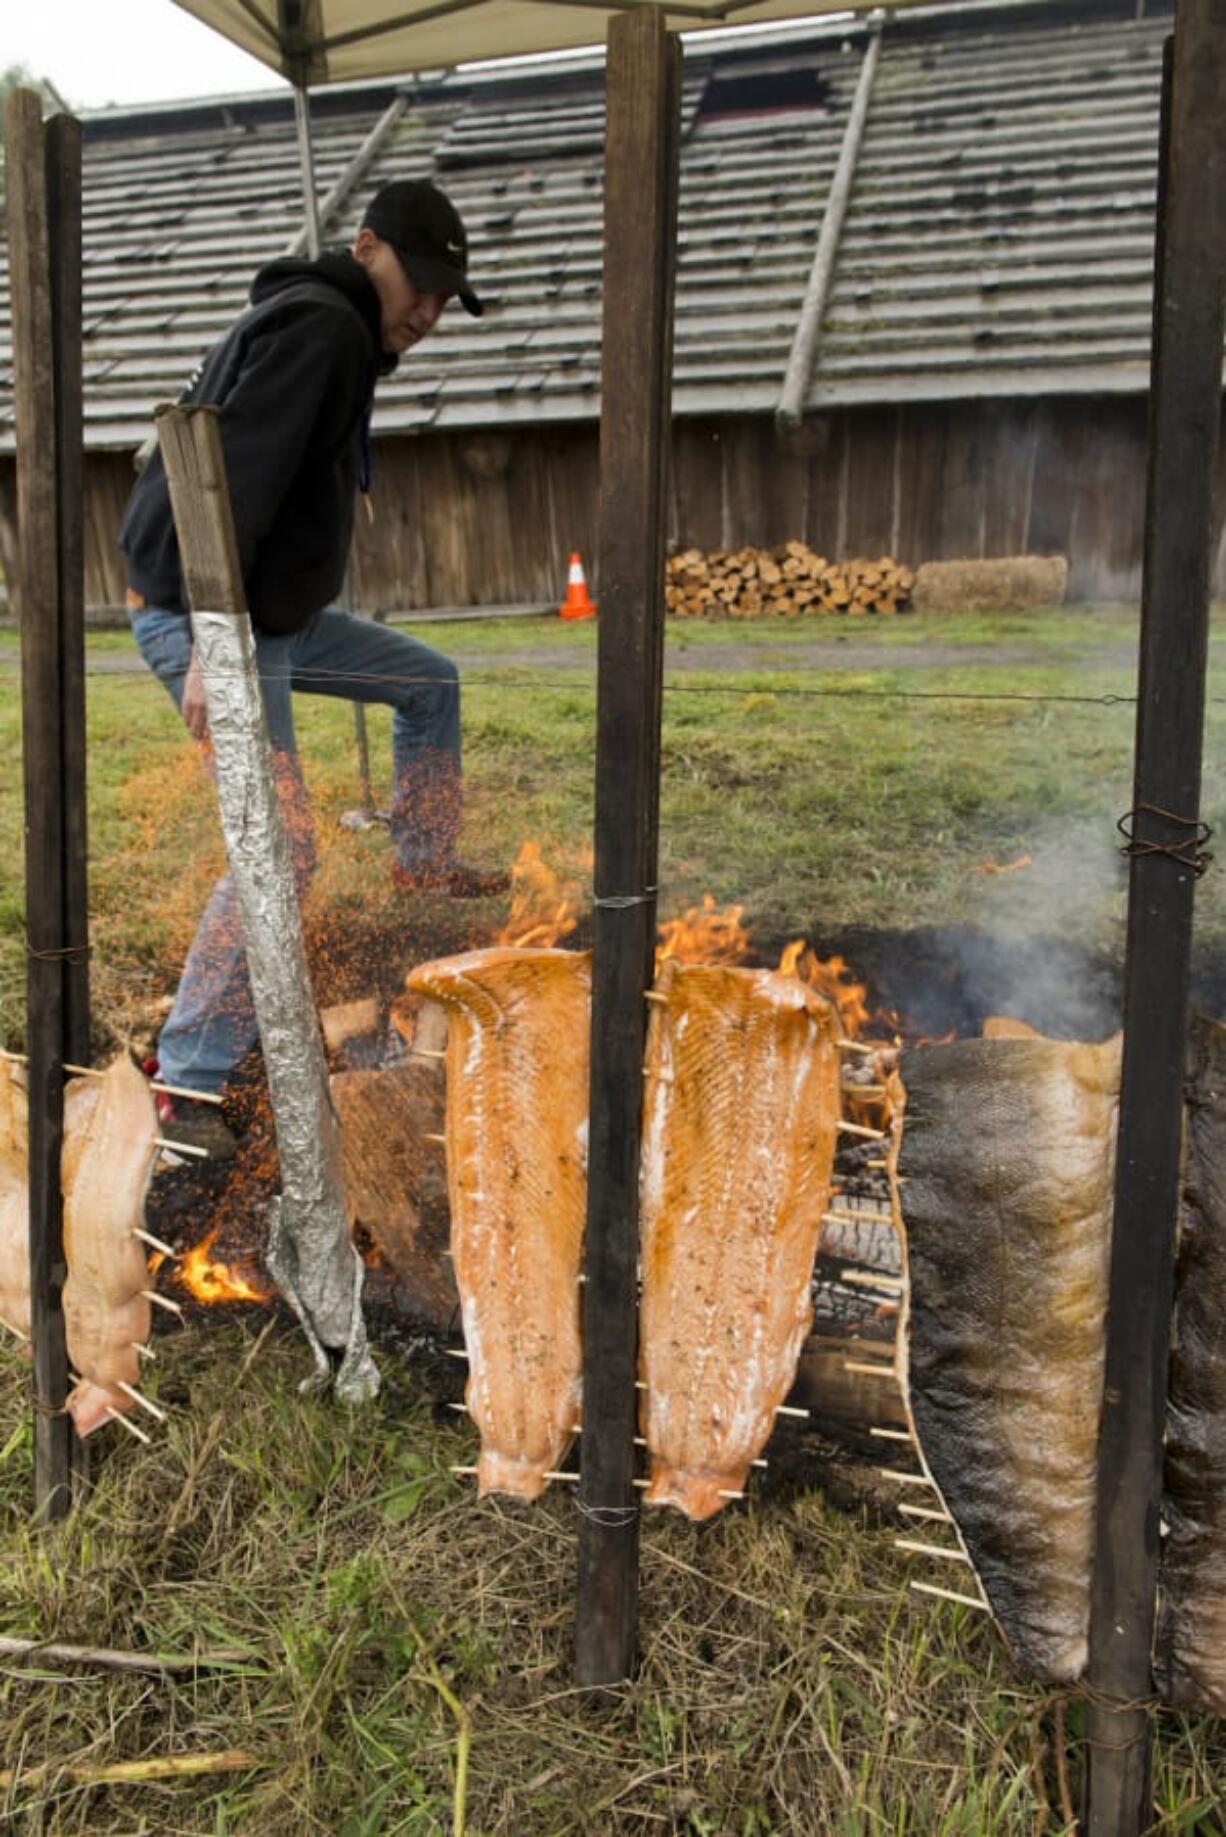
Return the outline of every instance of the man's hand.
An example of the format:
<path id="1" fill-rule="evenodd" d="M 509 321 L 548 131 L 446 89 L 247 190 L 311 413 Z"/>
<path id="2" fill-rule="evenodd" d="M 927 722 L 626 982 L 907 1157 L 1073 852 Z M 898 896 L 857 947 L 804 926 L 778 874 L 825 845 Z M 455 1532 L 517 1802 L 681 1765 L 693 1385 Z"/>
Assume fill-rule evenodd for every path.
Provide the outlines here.
<path id="1" fill-rule="evenodd" d="M 183 719 L 194 739 L 201 743 L 207 742 L 209 735 L 206 703 L 202 672 L 198 656 L 194 649 L 184 685 L 181 709 Z"/>

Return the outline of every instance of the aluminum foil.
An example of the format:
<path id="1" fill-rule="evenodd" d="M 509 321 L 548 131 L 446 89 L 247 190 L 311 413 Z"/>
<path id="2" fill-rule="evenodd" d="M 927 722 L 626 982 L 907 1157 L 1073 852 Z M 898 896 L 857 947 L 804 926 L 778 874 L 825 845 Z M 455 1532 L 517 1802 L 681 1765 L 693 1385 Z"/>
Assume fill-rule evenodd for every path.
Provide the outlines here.
<path id="1" fill-rule="evenodd" d="M 289 846 L 278 798 L 250 622 L 246 616 L 196 610 L 191 617 L 214 750 L 221 822 L 243 926 L 250 982 L 270 1091 L 283 1187 L 272 1209 L 268 1265 L 274 1280 L 300 1319 L 317 1363 L 312 1385 L 321 1387 L 334 1379 L 337 1394 L 348 1401 L 368 1399 L 378 1391 L 379 1377 L 368 1348 L 360 1301 L 363 1267 L 349 1236 L 345 1211 L 339 1125 L 331 1099 L 304 945 Z"/>

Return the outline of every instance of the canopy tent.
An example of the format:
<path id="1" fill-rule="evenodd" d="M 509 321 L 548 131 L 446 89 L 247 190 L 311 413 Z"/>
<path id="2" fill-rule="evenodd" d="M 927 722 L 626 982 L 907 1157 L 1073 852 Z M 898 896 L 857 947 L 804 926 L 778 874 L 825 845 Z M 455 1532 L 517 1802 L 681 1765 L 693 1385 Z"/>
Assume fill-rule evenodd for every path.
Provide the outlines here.
<path id="1" fill-rule="evenodd" d="M 512 55 L 537 54 L 603 44 L 610 19 L 641 10 L 651 0 L 490 0 L 417 0 L 407 7 L 396 0 L 174 0 L 179 5 L 295 84 L 315 85 L 383 77 Z M 875 10 L 868 0 L 687 0 L 662 8 L 667 27 L 686 32 L 822 14 Z M 894 0 L 894 7 L 918 5 L 922 0 Z"/>
<path id="2" fill-rule="evenodd" d="M 601 475 L 601 614 L 598 657 L 593 991 L 577 1655 L 580 1683 L 603 1688 L 631 1674 L 637 1597 L 637 1514 L 634 1491 L 637 1206 L 644 1007 L 654 948 L 663 636 L 661 593 L 675 261 L 680 56 L 672 34 L 828 13 L 872 13 L 866 67 L 885 13 L 865 0 L 693 0 L 657 6 L 646 0 L 174 0 L 296 86 L 309 223 L 314 210 L 304 92 L 312 86 L 608 43 Z M 1226 0 L 1176 0 L 1177 30 L 1167 58 L 1159 203 L 1150 461 L 1124 1002 L 1124 1041 L 1090 1645 L 1086 1822 L 1088 1837 L 1139 1837 L 1151 1813 L 1149 1707 L 1163 1429 L 1173 1275 L 1193 878 L 1185 850 L 1198 830 L 1213 499 L 1219 435 L 1226 263 Z M 895 0 L 891 13 L 923 2 Z M 1026 0 L 999 0 L 1004 13 Z"/>

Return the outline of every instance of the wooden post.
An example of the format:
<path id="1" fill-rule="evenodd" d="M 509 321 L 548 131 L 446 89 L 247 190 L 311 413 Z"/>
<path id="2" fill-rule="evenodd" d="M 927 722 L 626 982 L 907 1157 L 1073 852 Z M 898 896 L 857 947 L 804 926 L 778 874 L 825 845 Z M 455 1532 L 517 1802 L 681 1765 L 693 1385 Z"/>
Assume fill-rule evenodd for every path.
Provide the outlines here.
<path id="1" fill-rule="evenodd" d="M 85 669 L 81 203 L 82 197 L 81 128 L 76 118 L 60 112 L 46 125 L 46 163 L 49 216 L 56 403 L 56 463 L 58 487 L 58 567 L 64 883 L 64 936 L 70 951 L 64 962 L 64 1053 L 69 1063 L 90 1063 L 90 991 L 88 941 L 88 868 Z"/>
<path id="2" fill-rule="evenodd" d="M 595 841 L 595 920 L 591 1042 L 589 1185 L 585 1261 L 583 1418 L 576 1640 L 579 1683 L 596 1689 L 625 1680 L 633 1662 L 637 1600 L 638 1523 L 633 1485 L 637 1335 L 638 1186 L 646 989 L 651 986 L 654 957 L 665 526 L 679 127 L 680 49 L 658 9 L 645 7 L 612 20 L 608 33 L 600 537 L 601 618 L 599 623 Z"/>
<path id="3" fill-rule="evenodd" d="M 1134 1837 L 1151 1826 L 1150 1741 L 1151 1650 L 1159 1553 L 1159 1521 L 1180 1158 L 1188 980 L 1199 812 L 1214 484 L 1221 415 L 1226 236 L 1226 0 L 1178 0 L 1175 37 L 1166 57 L 1156 267 L 1149 468 L 1136 741 L 1128 927 L 1124 980 L 1124 1042 L 1107 1336 L 1104 1409 L 1099 1450 L 1096 1562 L 1092 1600 L 1085 1817 L 1089 1837 Z"/>
<path id="4" fill-rule="evenodd" d="M 67 1393 L 67 1366 L 62 1299 L 64 1280 L 60 1168 L 63 1122 L 63 1074 L 71 1004 L 88 998 L 84 979 L 84 733 L 66 734 L 66 701 L 83 689 L 82 624 L 63 614 L 83 598 L 79 433 L 80 393 L 79 221 L 80 141 L 75 122 L 44 132 L 40 96 L 18 88 L 6 102 L 7 212 L 12 306 L 20 567 L 27 958 L 27 1035 L 29 1106 L 29 1239 L 35 1459 L 35 1516 L 43 1522 L 64 1517 L 72 1504 L 73 1474 L 83 1470 L 81 1451 L 63 1407 Z M 72 873 L 65 870 L 69 846 L 82 852 Z M 60 449 L 75 438 L 77 455 Z"/>

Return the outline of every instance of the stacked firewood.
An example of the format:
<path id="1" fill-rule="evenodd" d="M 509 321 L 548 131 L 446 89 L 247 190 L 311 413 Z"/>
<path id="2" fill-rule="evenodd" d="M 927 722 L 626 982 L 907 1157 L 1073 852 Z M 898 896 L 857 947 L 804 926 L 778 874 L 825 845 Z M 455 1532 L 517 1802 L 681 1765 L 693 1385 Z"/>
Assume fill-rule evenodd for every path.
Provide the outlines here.
<path id="1" fill-rule="evenodd" d="M 787 615 L 894 613 L 907 607 L 915 578 L 914 573 L 889 557 L 831 562 L 799 540 L 794 540 L 769 548 L 746 547 L 735 551 L 688 549 L 668 559 L 666 577 L 666 607 L 677 616 L 747 618 Z"/>

